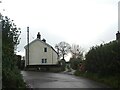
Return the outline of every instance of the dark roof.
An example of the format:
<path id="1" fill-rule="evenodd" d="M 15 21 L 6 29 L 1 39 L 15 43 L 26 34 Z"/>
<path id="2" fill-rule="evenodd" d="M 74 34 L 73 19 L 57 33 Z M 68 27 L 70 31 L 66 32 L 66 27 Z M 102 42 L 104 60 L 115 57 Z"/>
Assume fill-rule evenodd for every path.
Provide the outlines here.
<path id="1" fill-rule="evenodd" d="M 29 43 L 29 45 L 30 45 L 36 41 L 39 41 L 44 44 L 51 48 L 53 49 L 51 50 L 53 50 L 58 54 L 54 48 L 50 45 L 43 41 L 37 38 L 36 39 Z M 26 49 L 28 45 L 27 44 L 24 48 Z"/>

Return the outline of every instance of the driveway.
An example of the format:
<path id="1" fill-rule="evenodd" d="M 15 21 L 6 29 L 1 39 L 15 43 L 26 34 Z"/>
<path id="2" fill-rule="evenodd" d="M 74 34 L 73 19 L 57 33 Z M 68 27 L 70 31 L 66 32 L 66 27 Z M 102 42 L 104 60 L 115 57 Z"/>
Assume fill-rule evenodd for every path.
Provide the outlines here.
<path id="1" fill-rule="evenodd" d="M 108 88 L 107 86 L 97 82 L 81 77 L 79 77 L 72 75 L 61 73 L 52 73 L 42 72 L 26 71 L 21 71 L 21 72 L 26 83 L 32 88 Z"/>

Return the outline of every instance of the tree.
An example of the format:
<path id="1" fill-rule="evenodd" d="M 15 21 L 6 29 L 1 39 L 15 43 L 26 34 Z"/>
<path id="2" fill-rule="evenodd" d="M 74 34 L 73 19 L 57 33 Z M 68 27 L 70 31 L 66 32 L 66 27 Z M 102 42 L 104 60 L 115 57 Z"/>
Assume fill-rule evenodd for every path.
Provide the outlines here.
<path id="1" fill-rule="evenodd" d="M 71 47 L 70 51 L 72 55 L 72 58 L 78 58 L 83 59 L 83 53 L 84 51 L 83 50 L 79 45 L 73 44 Z"/>
<path id="2" fill-rule="evenodd" d="M 68 43 L 64 42 L 59 42 L 61 43 L 56 44 L 55 48 L 56 48 L 58 53 L 59 59 L 61 56 L 64 61 L 65 55 L 67 55 L 69 53 L 70 49 L 70 45 Z"/>
<path id="3" fill-rule="evenodd" d="M 71 47 L 70 51 L 72 55 L 72 57 L 70 59 L 70 64 L 71 68 L 76 70 L 79 69 L 81 64 L 82 64 L 83 58 L 83 50 L 79 45 L 73 44 Z"/>
<path id="4" fill-rule="evenodd" d="M 17 28 L 15 24 L 14 25 L 13 20 L 11 20 L 7 17 L 3 17 L 2 20 L 2 77 L 3 75 L 2 80 L 2 88 L 16 88 L 25 87 L 24 80 L 23 82 L 22 75 L 21 76 L 20 72 L 17 67 L 17 57 L 15 53 L 15 51 L 17 47 L 17 46 L 19 43 L 19 37 L 20 33 L 21 33 L 19 28 Z"/>

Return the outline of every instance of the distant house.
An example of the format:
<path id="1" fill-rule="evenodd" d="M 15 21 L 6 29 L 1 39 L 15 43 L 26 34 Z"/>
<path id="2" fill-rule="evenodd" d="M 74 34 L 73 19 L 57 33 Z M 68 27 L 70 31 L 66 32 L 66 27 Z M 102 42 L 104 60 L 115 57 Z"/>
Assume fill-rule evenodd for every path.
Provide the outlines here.
<path id="1" fill-rule="evenodd" d="M 41 40 L 41 36 L 39 32 L 37 35 L 37 38 L 23 48 L 25 48 L 25 67 L 28 66 L 51 66 L 59 64 L 58 63 L 58 54 L 57 53 L 51 45 L 47 44 L 45 39 Z M 29 46 L 29 50 L 28 48 Z"/>

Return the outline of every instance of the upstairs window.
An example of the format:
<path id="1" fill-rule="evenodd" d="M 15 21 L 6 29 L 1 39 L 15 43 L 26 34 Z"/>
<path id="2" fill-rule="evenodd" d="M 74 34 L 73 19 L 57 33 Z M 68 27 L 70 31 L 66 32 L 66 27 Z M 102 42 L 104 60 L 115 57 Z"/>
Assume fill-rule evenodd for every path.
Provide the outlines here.
<path id="1" fill-rule="evenodd" d="M 44 52 L 47 52 L 47 48 L 44 48 Z"/>

